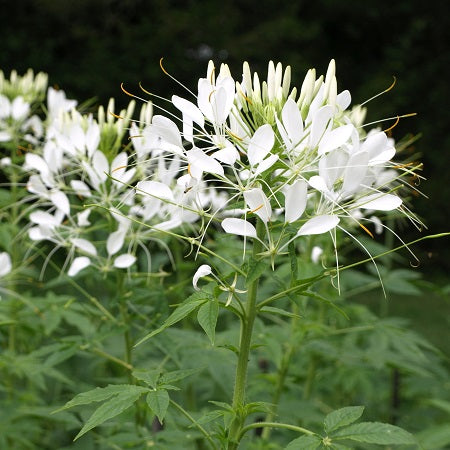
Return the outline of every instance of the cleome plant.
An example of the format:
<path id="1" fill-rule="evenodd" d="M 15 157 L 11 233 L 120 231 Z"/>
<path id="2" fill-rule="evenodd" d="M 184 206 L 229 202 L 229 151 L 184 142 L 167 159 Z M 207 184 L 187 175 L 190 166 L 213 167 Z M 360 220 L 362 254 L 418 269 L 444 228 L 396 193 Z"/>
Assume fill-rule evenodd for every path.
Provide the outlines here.
<path id="1" fill-rule="evenodd" d="M 217 71 L 212 61 L 194 91 L 186 88 L 188 99 L 173 94 L 169 101 L 142 88 L 142 97 L 121 88 L 133 100 L 117 114 L 113 98 L 105 109 L 67 99 L 64 92 L 47 86 L 46 74 L 0 77 L 1 214 L 0 301 L 1 342 L 5 349 L 0 361 L 3 412 L 0 416 L 0 448 L 5 448 L 266 449 L 306 449 L 443 448 L 450 440 L 445 418 L 449 392 L 442 387 L 447 373 L 440 352 L 401 320 L 383 314 L 379 318 L 361 300 L 364 296 L 419 295 L 427 288 L 416 271 L 396 266 L 409 257 L 415 265 L 414 242 L 447 235 L 428 235 L 407 244 L 398 232 L 398 223 L 424 228 L 422 221 L 412 210 L 411 201 L 417 194 L 422 165 L 407 150 L 414 138 L 395 143 L 390 132 L 404 115 L 366 124 L 366 103 L 352 106 L 351 92 L 338 90 L 333 59 L 324 77 L 309 69 L 300 88 L 291 87 L 291 68 L 270 62 L 265 81 L 245 63 L 238 81 L 224 63 Z M 138 119 L 133 119 L 137 100 L 142 103 Z M 176 81 L 162 64 L 162 72 Z M 360 421 L 365 409 L 368 421 Z"/>

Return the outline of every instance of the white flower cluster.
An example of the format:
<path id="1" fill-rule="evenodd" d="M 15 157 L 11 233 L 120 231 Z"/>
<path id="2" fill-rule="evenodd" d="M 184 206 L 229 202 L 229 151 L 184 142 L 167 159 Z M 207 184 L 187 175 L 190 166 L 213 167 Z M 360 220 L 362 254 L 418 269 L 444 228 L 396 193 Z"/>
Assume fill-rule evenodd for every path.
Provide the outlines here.
<path id="1" fill-rule="evenodd" d="M 152 145 L 147 143 L 145 136 L 135 123 L 131 126 L 131 144 L 123 146 L 135 103 L 130 103 L 128 108 L 115 117 L 113 99 L 105 110 L 100 107 L 97 120 L 92 114 L 81 115 L 69 101 L 59 98 L 59 110 L 50 114 L 41 148 L 26 154 L 23 168 L 31 174 L 27 183 L 27 189 L 34 197 L 34 207 L 29 216 L 31 224 L 27 234 L 34 241 L 46 240 L 55 243 L 55 249 L 62 247 L 68 249 L 71 263 L 67 273 L 72 277 L 88 266 L 93 265 L 104 272 L 117 268 L 128 268 L 135 263 L 137 247 L 141 246 L 150 258 L 145 242 L 154 238 L 155 231 L 168 230 L 183 223 L 197 220 L 198 214 L 184 212 L 178 206 L 183 202 L 189 207 L 188 200 L 179 198 L 182 190 L 176 188 L 174 178 L 178 171 L 178 164 L 175 158 L 167 165 L 163 156 Z M 144 105 L 141 116 L 151 117 L 151 105 Z M 142 181 L 136 185 L 137 181 L 151 177 L 153 181 Z M 134 224 L 138 221 L 143 222 L 141 226 Z M 49 91 L 49 96 L 55 94 Z"/>
<path id="2" fill-rule="evenodd" d="M 246 62 L 243 67 L 242 81 L 235 82 L 227 65 L 222 64 L 218 75 L 212 62 L 208 66 L 206 77 L 199 80 L 195 102 L 174 95 L 171 102 L 182 113 L 182 131 L 172 119 L 156 114 L 145 132 L 162 153 L 181 160 L 187 169 L 176 181 L 199 198 L 207 192 L 226 193 L 226 197 L 209 214 L 209 218 L 219 220 L 226 233 L 262 240 L 267 253 L 272 256 L 280 252 L 296 237 L 331 232 L 334 242 L 336 227 L 348 232 L 357 225 L 372 235 L 364 223 L 373 223 L 378 231 L 384 226 L 373 212 L 399 210 L 412 219 L 417 220 L 402 203 L 397 191 L 407 182 L 405 175 L 413 173 L 414 169 L 391 162 L 396 153 L 393 141 L 381 130 L 364 131 L 362 123 L 366 112 L 360 107 L 349 109 L 351 98 L 349 91 L 338 93 L 335 72 L 335 62 L 331 60 L 326 76 L 317 77 L 314 69 L 309 70 L 299 91 L 290 87 L 291 72 L 289 66 L 283 71 L 282 65 L 269 63 L 267 80 L 262 82 L 256 72 L 252 74 Z M 256 216 L 265 224 L 266 233 L 259 237 L 251 218 Z"/>
<path id="3" fill-rule="evenodd" d="M 12 140 L 16 145 L 22 140 L 35 144 L 42 135 L 43 129 L 42 122 L 38 115 L 34 111 L 37 105 L 45 96 L 45 92 L 47 88 L 47 75 L 41 72 L 34 76 L 33 70 L 29 70 L 24 76 L 19 76 L 16 71 L 12 71 L 8 80 L 2 71 L 0 71 L 0 143 L 7 143 Z M 7 165 L 11 164 L 11 158 L 8 156 L 1 159 L 1 165 Z"/>
<path id="4" fill-rule="evenodd" d="M 349 109 L 351 98 L 349 91 L 337 92 L 334 61 L 330 62 L 326 76 L 317 77 L 314 69 L 309 70 L 300 90 L 290 87 L 291 70 L 270 62 L 266 81 L 261 81 L 245 62 L 241 81 L 236 82 L 225 64 L 217 75 L 213 63 L 209 63 L 206 76 L 198 81 L 198 91 L 194 102 L 174 95 L 171 102 L 181 113 L 182 130 L 173 119 L 161 114 L 152 116 L 152 103 L 144 104 L 138 121 L 131 120 L 134 102 L 118 115 L 114 115 L 114 100 L 104 109 L 100 108 L 97 116 L 77 112 L 75 101 L 67 99 L 64 92 L 49 88 L 47 92 L 47 117 L 43 120 L 35 118 L 36 132 L 27 140 L 35 146 L 24 158 L 23 169 L 30 175 L 26 186 L 32 201 L 28 234 L 33 241 L 49 241 L 68 251 L 69 275 L 73 276 L 90 264 L 102 271 L 133 266 L 139 246 L 150 257 L 147 242 L 155 239 L 154 232 L 166 231 L 201 220 L 202 236 L 211 222 L 218 221 L 226 233 L 261 240 L 268 255 L 273 258 L 297 237 L 330 232 L 335 243 L 337 227 L 349 234 L 356 224 L 371 234 L 364 223 L 373 223 L 378 231 L 385 226 L 373 212 L 397 210 L 416 220 L 403 203 L 397 192 L 415 168 L 391 162 L 396 153 L 393 141 L 378 129 L 365 132 L 362 126 L 365 110 L 359 107 Z M 24 83 L 22 95 L 15 75 L 13 95 L 0 93 L 0 140 L 6 143 L 15 139 L 2 125 L 11 118 L 23 127 L 31 110 L 26 100 L 31 92 L 40 92 L 46 88 L 41 79 Z M 265 233 L 258 235 L 252 219 L 255 215 L 264 225 Z M 123 139 L 129 129 L 129 140 Z"/>
<path id="5" fill-rule="evenodd" d="M 128 108 L 116 115 L 114 101 L 110 101 L 107 108 L 100 107 L 96 116 L 77 112 L 77 101 L 67 99 L 64 91 L 48 88 L 44 118 L 30 114 L 45 94 L 46 86 L 40 73 L 35 80 L 30 72 L 23 77 L 12 74 L 10 82 L 2 81 L 0 93 L 0 119 L 7 118 L 9 128 L 0 120 L 0 148 L 9 149 L 13 158 L 5 156 L 2 160 L 2 166 L 27 177 L 26 188 L 29 194 L 23 201 L 30 203 L 28 235 L 33 242 L 46 241 L 54 243 L 49 258 L 60 248 L 64 248 L 68 255 L 63 270 L 67 267 L 70 277 L 91 265 L 104 272 L 117 268 L 126 269 L 135 264 L 138 247 L 142 248 L 150 265 L 150 252 L 146 245 L 148 241 L 155 241 L 159 230 L 168 230 L 197 220 L 199 205 L 192 195 L 184 195 L 184 189 L 175 182 L 181 163 L 178 157 L 168 159 L 140 124 L 151 122 L 152 104 L 144 104 L 139 121 L 130 124 L 135 102 L 130 102 Z M 24 156 L 17 158 L 17 145 L 25 141 L 30 143 Z M 31 134 L 27 124 L 32 120 L 37 125 Z M 200 208 L 207 207 L 205 198 Z"/>

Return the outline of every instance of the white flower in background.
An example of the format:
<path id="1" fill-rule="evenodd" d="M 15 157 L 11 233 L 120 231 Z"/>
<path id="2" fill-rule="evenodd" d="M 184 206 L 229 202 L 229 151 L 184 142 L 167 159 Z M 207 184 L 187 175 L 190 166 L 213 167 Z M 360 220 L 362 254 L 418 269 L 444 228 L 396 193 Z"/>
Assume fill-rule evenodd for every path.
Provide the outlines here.
<path id="1" fill-rule="evenodd" d="M 7 252 L 0 252 L 0 278 L 4 277 L 5 276 L 12 271 L 12 264 L 10 256 Z"/>
<path id="2" fill-rule="evenodd" d="M 67 99 L 65 92 L 61 90 L 57 90 L 49 86 L 47 98 L 48 119 L 51 121 L 56 118 L 59 114 L 64 113 L 76 108 L 77 104 L 77 100 Z"/>
<path id="3" fill-rule="evenodd" d="M 47 88 L 48 80 L 48 75 L 42 72 L 40 72 L 35 75 L 32 69 L 29 69 L 23 76 L 19 75 L 15 70 L 11 71 L 9 79 L 5 77 L 4 73 L 0 69 L 0 92 L 9 97 L 10 98 L 14 98 L 18 96 L 22 96 L 26 102 L 32 103 L 42 100 L 45 96 L 45 92 Z"/>
<path id="4" fill-rule="evenodd" d="M 16 71 L 12 71 L 9 79 L 5 77 L 3 72 L 0 70 L 0 142 L 7 142 L 20 140 L 29 142 L 36 145 L 43 134 L 43 127 L 41 119 L 36 115 L 31 114 L 34 107 L 44 99 L 47 82 L 47 75 L 41 72 L 35 76 L 31 68 L 25 75 L 19 76 Z"/>

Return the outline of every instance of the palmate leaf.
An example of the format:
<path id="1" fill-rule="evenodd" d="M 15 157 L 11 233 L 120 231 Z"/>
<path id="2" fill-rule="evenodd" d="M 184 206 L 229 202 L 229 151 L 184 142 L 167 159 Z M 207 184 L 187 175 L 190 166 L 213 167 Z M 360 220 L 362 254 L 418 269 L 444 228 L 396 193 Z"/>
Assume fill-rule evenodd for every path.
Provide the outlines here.
<path id="1" fill-rule="evenodd" d="M 292 441 L 286 446 L 284 450 L 314 450 L 319 447 L 321 443 L 321 439 L 316 436 L 302 436 Z"/>
<path id="2" fill-rule="evenodd" d="M 213 299 L 212 295 L 201 291 L 194 293 L 178 306 L 160 327 L 144 336 L 142 339 L 135 344 L 135 347 L 139 345 L 168 328 L 169 327 L 180 321 L 206 302 Z"/>
<path id="3" fill-rule="evenodd" d="M 356 421 L 362 414 L 364 410 L 364 406 L 355 406 L 351 407 L 345 407 L 332 412 L 327 415 L 324 420 L 324 428 L 326 433 L 329 433 L 337 429 L 350 424 Z"/>
<path id="4" fill-rule="evenodd" d="M 126 390 L 124 390 L 97 408 L 74 439 L 74 441 L 95 427 L 118 415 L 133 405 L 144 392 L 148 392 L 148 388 L 145 388 L 137 386 L 129 385 Z"/>
<path id="5" fill-rule="evenodd" d="M 388 424 L 376 422 L 362 422 L 360 423 L 351 425 L 343 429 L 332 435 L 331 440 L 337 440 L 346 439 L 355 441 L 381 445 L 390 445 L 415 444 L 416 442 L 415 438 L 407 431 L 399 427 Z"/>
<path id="6" fill-rule="evenodd" d="M 161 370 L 157 369 L 151 370 L 139 369 L 135 369 L 132 373 L 133 376 L 137 379 L 143 382 L 153 388 L 156 388 L 159 378 L 161 374 Z"/>

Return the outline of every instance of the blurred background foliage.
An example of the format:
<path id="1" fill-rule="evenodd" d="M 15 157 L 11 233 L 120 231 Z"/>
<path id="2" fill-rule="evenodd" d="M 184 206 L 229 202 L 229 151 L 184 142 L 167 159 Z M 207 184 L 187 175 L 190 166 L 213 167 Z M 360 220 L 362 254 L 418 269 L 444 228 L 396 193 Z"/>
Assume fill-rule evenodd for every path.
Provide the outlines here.
<path id="1" fill-rule="evenodd" d="M 0 67 L 7 75 L 12 68 L 23 74 L 28 68 L 49 73 L 51 85 L 59 86 L 79 101 L 95 97 L 104 104 L 113 95 L 121 107 L 130 100 L 119 90 L 122 81 L 129 91 L 139 94 L 139 81 L 148 90 L 167 97 L 182 89 L 161 71 L 158 60 L 164 56 L 166 69 L 187 86 L 194 87 L 196 79 L 205 74 L 207 59 L 229 64 L 236 79 L 240 78 L 242 61 L 247 60 L 253 69 L 265 73 L 269 59 L 292 65 L 294 85 L 299 84 L 308 68 L 316 67 L 319 73 L 324 73 L 330 58 L 336 58 L 339 89 L 350 89 L 354 103 L 359 103 L 384 90 L 392 83 L 392 75 L 397 77 L 397 85 L 388 94 L 371 102 L 368 121 L 414 112 L 419 115 L 401 121 L 392 134 L 397 141 L 410 133 L 421 136 L 411 151 L 420 155 L 424 165 L 423 175 L 429 179 L 419 187 L 430 199 L 417 198 L 414 202 L 416 212 L 423 217 L 431 233 L 448 231 L 450 187 L 448 173 L 450 162 L 450 112 L 445 100 L 450 98 L 448 81 L 450 29 L 449 5 L 445 0 L 430 2 L 403 0 L 395 2 L 383 0 L 365 2 L 328 0 L 280 2 L 275 0 L 210 0 L 206 1 L 130 0 L 0 0 L 0 24 L 2 32 L 2 50 L 0 54 Z M 449 250 L 445 240 L 423 241 L 418 251 L 423 270 L 444 275 L 450 268 Z M 407 238 L 416 239 L 420 233 L 409 227 Z"/>

